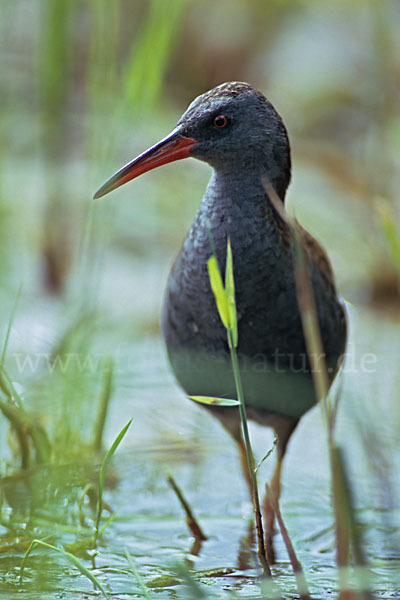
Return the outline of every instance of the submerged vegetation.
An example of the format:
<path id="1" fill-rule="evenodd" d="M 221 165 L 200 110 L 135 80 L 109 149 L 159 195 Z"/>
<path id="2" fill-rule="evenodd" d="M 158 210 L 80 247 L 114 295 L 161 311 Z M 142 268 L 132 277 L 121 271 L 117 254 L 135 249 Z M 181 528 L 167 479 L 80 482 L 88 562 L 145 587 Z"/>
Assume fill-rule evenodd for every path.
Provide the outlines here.
<path id="1" fill-rule="evenodd" d="M 261 578 L 251 517 L 235 451 L 209 416 L 182 398 L 169 373 L 158 339 L 158 312 L 167 270 L 200 200 L 208 173 L 199 166 L 172 166 L 121 191 L 119 198 L 92 202 L 93 190 L 118 166 L 168 130 L 191 98 L 225 79 L 244 79 L 263 89 L 286 119 L 292 140 L 295 175 L 288 209 L 321 240 L 331 255 L 342 295 L 349 301 L 350 342 L 342 377 L 322 417 L 315 408 L 302 422 L 288 460 L 281 511 L 309 587 L 310 597 L 346 600 L 396 597 L 400 593 L 399 482 L 396 466 L 399 460 L 400 414 L 398 392 L 400 257 L 399 170 L 395 168 L 400 145 L 400 126 L 397 90 L 400 56 L 397 32 L 400 16 L 396 2 L 377 3 L 362 0 L 316 7 L 314 2 L 223 2 L 101 0 L 93 2 L 7 0 L 2 8 L 1 31 L 2 98 L 0 157 L 0 245 L 2 329 L 0 380 L 0 595 L 11 599 L 18 596 L 82 598 L 98 589 L 104 597 L 259 598 L 297 598 L 299 593 L 280 535 L 272 580 Z M 176 472 L 187 508 L 207 534 L 207 540 L 192 545 L 193 528 L 186 529 L 179 503 L 168 486 Z M 265 481 L 273 457 L 255 463 L 273 441 L 253 426 L 249 428 L 258 481 Z M 232 349 L 235 345 L 233 282 L 228 275 L 214 286 L 223 296 Z"/>

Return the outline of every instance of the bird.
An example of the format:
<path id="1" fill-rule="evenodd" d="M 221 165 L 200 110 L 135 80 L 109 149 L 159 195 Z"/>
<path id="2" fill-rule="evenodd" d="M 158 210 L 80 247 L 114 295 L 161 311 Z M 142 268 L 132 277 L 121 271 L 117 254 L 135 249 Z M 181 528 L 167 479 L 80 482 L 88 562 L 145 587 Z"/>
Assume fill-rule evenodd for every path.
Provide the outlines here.
<path id="1" fill-rule="evenodd" d="M 291 179 L 291 152 L 288 134 L 282 119 L 272 104 L 263 94 L 248 83 L 235 81 L 221 84 L 197 97 L 186 110 L 171 133 L 119 170 L 100 187 L 93 198 L 99 198 L 143 173 L 170 162 L 192 157 L 207 163 L 212 169 L 211 177 L 191 228 L 171 269 L 167 282 L 161 318 L 161 327 L 170 363 L 178 382 L 188 396 L 198 395 L 222 398 L 237 398 L 226 333 L 219 316 L 211 288 L 207 266 L 210 256 L 215 252 L 222 273 L 225 269 L 228 238 L 232 249 L 238 332 L 237 350 L 248 418 L 275 430 L 277 459 L 270 487 L 276 503 L 280 496 L 282 463 L 289 440 L 300 419 L 317 402 L 297 295 L 294 261 L 295 244 L 293 230 L 285 216 L 285 195 Z M 339 371 L 346 345 L 347 331 L 345 307 L 338 295 L 330 262 L 323 248 L 305 229 L 299 226 L 301 244 L 305 253 L 330 383 Z M 246 461 L 238 409 L 224 406 L 208 407 L 238 443 L 243 467 Z M 267 495 L 264 501 L 266 546 L 270 563 L 275 560 L 273 542 L 275 514 Z"/>

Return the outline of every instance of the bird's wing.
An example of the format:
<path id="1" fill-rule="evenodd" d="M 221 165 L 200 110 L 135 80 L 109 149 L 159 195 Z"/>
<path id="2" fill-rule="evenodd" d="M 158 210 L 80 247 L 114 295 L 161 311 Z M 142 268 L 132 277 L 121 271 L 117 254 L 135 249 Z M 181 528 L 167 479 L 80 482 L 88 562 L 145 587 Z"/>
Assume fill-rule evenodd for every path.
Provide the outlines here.
<path id="1" fill-rule="evenodd" d="M 334 275 L 330 261 L 325 251 L 315 238 L 307 231 L 297 223 L 298 228 L 299 227 L 304 247 L 311 258 L 315 266 L 318 270 L 327 288 L 336 290 Z"/>

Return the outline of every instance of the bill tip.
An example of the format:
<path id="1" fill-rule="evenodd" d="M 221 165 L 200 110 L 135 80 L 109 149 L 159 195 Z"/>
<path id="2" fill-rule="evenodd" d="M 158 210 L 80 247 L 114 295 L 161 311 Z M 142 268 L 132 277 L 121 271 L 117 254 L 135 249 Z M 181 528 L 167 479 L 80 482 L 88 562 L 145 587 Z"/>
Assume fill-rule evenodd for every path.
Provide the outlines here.
<path id="1" fill-rule="evenodd" d="M 93 196 L 93 200 L 95 200 L 105 195 L 107 192 L 108 191 L 104 190 L 104 186 L 101 186 L 95 193 Z"/>

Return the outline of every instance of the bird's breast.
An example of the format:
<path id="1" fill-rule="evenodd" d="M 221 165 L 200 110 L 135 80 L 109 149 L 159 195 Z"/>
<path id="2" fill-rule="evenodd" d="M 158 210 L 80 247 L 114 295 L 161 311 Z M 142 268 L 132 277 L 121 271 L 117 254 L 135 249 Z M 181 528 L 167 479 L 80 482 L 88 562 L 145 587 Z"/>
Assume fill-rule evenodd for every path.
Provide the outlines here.
<path id="1" fill-rule="evenodd" d="M 252 203 L 252 211 L 249 206 L 223 198 L 211 205 L 206 202 L 201 207 L 171 271 L 167 285 L 162 321 L 163 332 L 168 348 L 185 348 L 189 350 L 227 351 L 226 333 L 220 320 L 210 285 L 207 264 L 208 260 L 215 249 L 221 271 L 224 274 L 228 236 L 231 242 L 233 258 L 236 299 L 239 329 L 239 350 L 248 355 L 272 352 L 279 340 L 283 340 L 282 329 L 287 328 L 294 332 L 294 322 L 298 317 L 290 250 L 276 225 L 276 217 L 271 210 L 266 211 L 262 198 Z M 285 319 L 280 319 L 282 314 L 286 315 Z"/>

